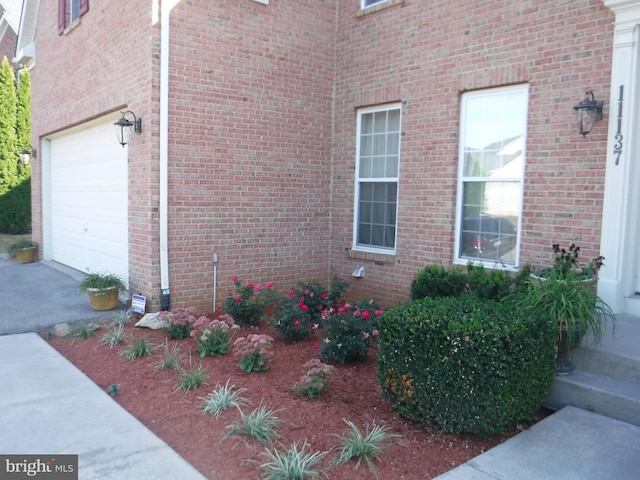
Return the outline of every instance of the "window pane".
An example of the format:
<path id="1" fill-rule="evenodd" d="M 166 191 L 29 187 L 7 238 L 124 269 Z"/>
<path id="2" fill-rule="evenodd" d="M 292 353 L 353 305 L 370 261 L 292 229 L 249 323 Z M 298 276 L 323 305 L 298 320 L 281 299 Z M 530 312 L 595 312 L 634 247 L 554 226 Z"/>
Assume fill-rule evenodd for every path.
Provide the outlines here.
<path id="1" fill-rule="evenodd" d="M 517 228 L 519 217 L 520 182 L 472 182 L 464 184 L 463 216 L 462 220 L 460 249 L 459 256 L 463 258 L 500 262 L 507 264 L 515 264 L 515 255 L 518 239 Z"/>
<path id="2" fill-rule="evenodd" d="M 361 134 L 369 134 L 373 133 L 373 113 L 367 113 L 369 114 L 365 114 L 361 115 Z"/>
<path id="3" fill-rule="evenodd" d="M 382 133 L 386 132 L 387 126 L 387 113 L 383 111 L 384 112 L 378 112 L 374 113 L 374 133 Z"/>
<path id="4" fill-rule="evenodd" d="M 459 246 L 457 258 L 515 265 L 519 234 L 517 227 L 519 223 L 522 194 L 522 177 L 524 169 L 528 92 L 526 87 L 509 87 L 465 94 L 462 103 L 460 160 L 462 164 L 458 195 L 462 197 L 458 224 Z"/>
<path id="5" fill-rule="evenodd" d="M 397 183 L 361 183 L 360 193 L 358 231 L 357 239 L 359 245 L 377 246 L 387 248 L 395 248 L 395 216 L 397 197 Z"/>

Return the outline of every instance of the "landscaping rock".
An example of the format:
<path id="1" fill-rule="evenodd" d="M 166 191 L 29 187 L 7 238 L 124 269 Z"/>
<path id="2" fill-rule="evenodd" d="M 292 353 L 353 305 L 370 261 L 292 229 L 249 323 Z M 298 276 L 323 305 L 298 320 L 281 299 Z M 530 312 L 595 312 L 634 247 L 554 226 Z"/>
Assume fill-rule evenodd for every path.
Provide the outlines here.
<path id="1" fill-rule="evenodd" d="M 148 313 L 143 316 L 143 318 L 136 323 L 134 327 L 143 328 L 148 328 L 152 330 L 158 330 L 164 328 L 168 328 L 169 324 L 168 320 L 160 318 L 157 313 Z"/>
<path id="2" fill-rule="evenodd" d="M 70 329 L 70 327 L 68 323 L 62 323 L 54 326 L 53 331 L 54 335 L 57 337 L 64 338 L 69 333 Z"/>

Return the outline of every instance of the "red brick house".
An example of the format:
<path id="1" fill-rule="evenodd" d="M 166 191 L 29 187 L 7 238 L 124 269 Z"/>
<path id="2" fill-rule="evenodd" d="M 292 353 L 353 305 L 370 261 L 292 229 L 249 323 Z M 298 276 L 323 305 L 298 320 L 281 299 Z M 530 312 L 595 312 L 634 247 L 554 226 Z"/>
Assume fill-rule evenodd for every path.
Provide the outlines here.
<path id="1" fill-rule="evenodd" d="M 16 59 L 31 69 L 33 140 L 38 152 L 33 167 L 33 233 L 42 245 L 42 256 L 84 271 L 113 270 L 128 279 L 131 293 L 144 293 L 154 309 L 160 307 L 161 292 L 171 293 L 171 305 L 210 306 L 217 287 L 218 304 L 231 286 L 231 275 L 288 289 L 298 281 L 327 280 L 334 274 L 350 278 L 352 297 L 373 296 L 387 303 L 407 300 L 411 280 L 419 269 L 432 262 L 448 265 L 479 261 L 492 268 L 516 269 L 528 262 L 542 267 L 551 261 L 551 243 L 580 244 L 585 260 L 601 253 L 607 258 L 598 287 L 615 310 L 640 313 L 635 293 L 640 290 L 639 164 L 635 136 L 639 120 L 638 79 L 640 0 L 425 1 L 411 0 L 131 0 L 25 1 Z M 579 135 L 574 108 L 587 90 L 604 103 L 604 114 L 588 135 Z M 124 147 L 117 142 L 113 125 L 127 110 L 143 121 Z M 213 288 L 213 253 L 217 254 L 217 286 Z M 361 278 L 351 276 L 358 266 L 365 267 Z"/>
<path id="2" fill-rule="evenodd" d="M 20 19 L 21 4 L 23 0 L 0 0 L 0 62 L 5 55 L 10 63 L 15 52 Z"/>

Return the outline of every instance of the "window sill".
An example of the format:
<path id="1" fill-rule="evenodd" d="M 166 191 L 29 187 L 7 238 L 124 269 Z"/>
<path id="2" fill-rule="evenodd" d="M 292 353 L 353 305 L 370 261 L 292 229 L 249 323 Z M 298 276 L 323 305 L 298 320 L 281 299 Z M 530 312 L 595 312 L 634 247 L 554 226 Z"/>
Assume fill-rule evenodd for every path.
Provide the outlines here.
<path id="1" fill-rule="evenodd" d="M 378 253 L 356 250 L 351 249 L 347 249 L 347 256 L 352 259 L 371 261 L 375 263 L 376 265 L 393 264 L 395 263 L 395 254 Z"/>
<path id="2" fill-rule="evenodd" d="M 80 25 L 81 21 L 80 17 L 76 19 L 71 23 L 71 24 L 66 27 L 63 33 L 65 36 L 69 34 L 76 28 Z"/>
<path id="3" fill-rule="evenodd" d="M 358 14 L 359 17 L 367 15 L 384 9 L 403 4 L 406 0 L 388 0 L 388 1 L 376 4 L 366 8 L 360 10 Z"/>

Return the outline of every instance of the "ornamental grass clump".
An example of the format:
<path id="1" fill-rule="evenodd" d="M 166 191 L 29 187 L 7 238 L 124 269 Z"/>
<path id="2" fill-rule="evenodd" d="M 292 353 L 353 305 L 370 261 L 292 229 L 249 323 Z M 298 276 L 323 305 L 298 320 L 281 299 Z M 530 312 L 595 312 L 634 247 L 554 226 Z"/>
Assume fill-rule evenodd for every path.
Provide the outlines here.
<path id="1" fill-rule="evenodd" d="M 166 332 L 170 339 L 180 340 L 188 338 L 190 336 L 196 317 L 197 311 L 195 307 L 188 307 L 186 308 L 175 308 L 170 311 L 165 311 L 159 312 L 158 317 L 164 319 L 168 322 L 168 326 Z"/>
<path id="2" fill-rule="evenodd" d="M 217 384 L 214 390 L 205 398 L 200 398 L 203 402 L 202 412 L 218 417 L 226 410 L 232 407 L 240 409 L 241 406 L 250 403 L 248 399 L 241 396 L 248 389 L 242 388 L 237 388 L 233 385 L 229 386 L 229 381 L 228 379 L 225 385 Z"/>
<path id="3" fill-rule="evenodd" d="M 112 348 L 123 343 L 128 339 L 128 335 L 124 331 L 124 325 L 116 323 L 109 327 L 108 331 L 103 335 L 99 343 L 107 345 Z"/>
<path id="4" fill-rule="evenodd" d="M 322 313 L 321 326 L 325 332 L 320 349 L 320 358 L 326 362 L 334 360 L 343 364 L 365 359 L 368 349 L 378 336 L 378 319 L 384 312 L 374 300 L 366 301 L 355 307 L 348 303 L 336 308 L 325 309 Z"/>
<path id="5" fill-rule="evenodd" d="M 153 343 L 149 342 L 148 338 L 145 334 L 144 336 L 138 339 L 132 340 L 127 347 L 123 350 L 119 352 L 119 355 L 129 361 L 133 361 L 137 358 L 145 356 L 149 356 L 154 351 L 156 347 Z"/>
<path id="6" fill-rule="evenodd" d="M 163 357 L 155 364 L 155 370 L 168 370 L 181 371 L 182 367 L 182 362 L 186 354 L 179 345 L 172 345 L 171 348 L 166 340 L 163 349 Z"/>
<path id="7" fill-rule="evenodd" d="M 335 367 L 324 363 L 317 359 L 313 359 L 303 364 L 304 374 L 293 387 L 293 391 L 300 396 L 306 396 L 313 399 L 321 395 L 328 387 L 328 381 L 331 374 L 335 371 Z"/>
<path id="8" fill-rule="evenodd" d="M 264 287 L 259 283 L 248 282 L 244 286 L 238 277 L 235 276 L 231 278 L 235 286 L 235 294 L 228 297 L 221 306 L 222 311 L 229 315 L 241 326 L 256 325 L 261 319 L 264 314 L 265 309 L 274 302 L 274 295 L 271 282 L 266 283 Z"/>
<path id="9" fill-rule="evenodd" d="M 271 336 L 264 334 L 250 334 L 250 335 L 236 339 L 234 346 L 233 353 L 239 360 L 239 366 L 240 370 L 246 373 L 267 371 L 269 368 L 269 363 L 273 355 L 272 345 L 274 340 Z"/>
<path id="10" fill-rule="evenodd" d="M 174 390 L 178 390 L 180 389 L 186 392 L 198 388 L 202 385 L 207 383 L 209 379 L 209 375 L 204 367 L 200 364 L 195 367 L 190 363 L 190 367 L 187 369 L 180 369 L 179 372 L 180 373 L 178 382 Z"/>
<path id="11" fill-rule="evenodd" d="M 381 461 L 379 457 L 383 450 L 392 444 L 391 440 L 402 437 L 401 435 L 389 433 L 387 427 L 375 426 L 370 430 L 367 424 L 365 434 L 362 434 L 355 424 L 347 420 L 344 420 L 349 428 L 345 435 L 339 437 L 342 443 L 338 448 L 338 455 L 331 461 L 335 465 L 345 464 L 352 459 L 357 459 L 354 469 L 358 469 L 364 459 L 377 480 L 378 477 L 373 460 Z"/>
<path id="12" fill-rule="evenodd" d="M 274 439 L 279 436 L 275 428 L 283 422 L 277 417 L 277 413 L 282 410 L 270 410 L 264 404 L 247 414 L 241 411 L 241 419 L 226 427 L 228 431 L 222 439 L 232 436 L 247 436 L 255 439 L 264 445 L 271 445 Z"/>
<path id="13" fill-rule="evenodd" d="M 322 460 L 328 452 L 303 453 L 309 444 L 305 441 L 299 450 L 295 441 L 288 450 L 268 449 L 262 454 L 267 457 L 269 461 L 259 466 L 267 475 L 263 480 L 300 480 L 315 479 L 323 473 L 318 467 Z"/>
<path id="14" fill-rule="evenodd" d="M 199 317 L 193 324 L 193 329 L 190 334 L 195 340 L 197 345 L 197 349 L 201 357 L 210 356 L 223 355 L 229 352 L 231 348 L 231 341 L 235 333 L 239 326 L 235 324 L 233 318 L 227 314 L 223 314 L 218 317 L 213 319 L 206 316 Z"/>

